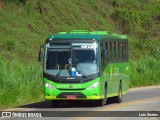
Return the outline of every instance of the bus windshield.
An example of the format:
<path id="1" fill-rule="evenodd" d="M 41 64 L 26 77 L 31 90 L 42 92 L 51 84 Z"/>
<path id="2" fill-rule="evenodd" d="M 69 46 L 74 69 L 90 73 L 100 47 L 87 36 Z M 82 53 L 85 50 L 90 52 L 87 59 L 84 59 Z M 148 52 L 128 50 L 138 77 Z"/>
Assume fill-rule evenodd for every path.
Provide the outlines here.
<path id="1" fill-rule="evenodd" d="M 78 47 L 73 45 L 72 47 L 68 48 L 64 49 L 66 48 L 48 48 L 46 54 L 45 71 L 47 73 L 53 75 L 57 77 L 62 76 L 72 76 L 71 73 L 72 70 L 74 69 L 76 73 L 76 76 L 84 76 L 91 75 L 97 73 L 98 73 L 98 66 L 97 53 L 97 48 L 88 48 Z"/>
<path id="2" fill-rule="evenodd" d="M 88 49 L 90 50 L 83 49 L 85 50 L 78 49 L 80 50 L 73 50 L 73 57 L 72 68 L 77 68 L 75 69 L 79 72 L 78 73 L 85 75 L 89 75 L 97 73 L 98 71 L 97 57 L 96 57 L 97 55 L 95 54 L 97 54 L 95 50 L 91 49 L 93 50 Z"/>
<path id="3" fill-rule="evenodd" d="M 48 48 L 46 56 L 46 73 L 51 74 L 57 76 L 62 76 L 60 75 L 66 76 L 70 76 L 69 73 L 69 67 L 68 69 L 69 63 L 69 59 L 71 56 L 71 51 L 69 50 L 62 49 Z"/>

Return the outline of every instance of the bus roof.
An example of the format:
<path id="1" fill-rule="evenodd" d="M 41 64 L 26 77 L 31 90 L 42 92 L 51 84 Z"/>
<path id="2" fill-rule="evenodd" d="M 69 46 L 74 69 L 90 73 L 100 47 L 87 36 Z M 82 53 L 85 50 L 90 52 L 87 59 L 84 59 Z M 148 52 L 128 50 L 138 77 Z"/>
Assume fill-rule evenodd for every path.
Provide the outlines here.
<path id="1" fill-rule="evenodd" d="M 123 39 L 123 40 L 127 38 L 127 36 L 125 35 L 112 34 L 108 34 L 107 31 L 95 31 L 79 30 L 73 30 L 69 32 L 59 32 L 59 33 L 48 36 L 47 39 L 55 39 L 66 38 L 77 39 L 75 38 L 82 39 L 95 39 L 99 40 L 107 38 L 122 39 Z"/>

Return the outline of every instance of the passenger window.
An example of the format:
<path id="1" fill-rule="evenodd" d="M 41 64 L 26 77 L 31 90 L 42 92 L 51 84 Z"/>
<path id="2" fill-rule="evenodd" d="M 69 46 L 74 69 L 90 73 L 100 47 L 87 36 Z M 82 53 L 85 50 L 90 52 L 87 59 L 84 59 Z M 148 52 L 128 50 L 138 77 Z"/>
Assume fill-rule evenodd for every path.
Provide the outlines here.
<path id="1" fill-rule="evenodd" d="M 113 59 L 112 52 L 113 54 L 112 46 L 112 42 L 110 42 L 110 61 L 114 60 Z"/>
<path id="2" fill-rule="evenodd" d="M 124 61 L 128 60 L 127 59 L 126 52 L 126 42 L 124 42 Z"/>
<path id="3" fill-rule="evenodd" d="M 109 55 L 108 52 L 109 54 L 108 47 L 109 49 L 108 45 L 108 42 L 106 42 L 105 45 L 105 59 L 108 63 L 109 59 Z"/>
<path id="4" fill-rule="evenodd" d="M 122 59 L 121 59 L 123 62 L 124 58 L 124 42 L 122 42 Z"/>
<path id="5" fill-rule="evenodd" d="M 120 47 L 120 42 L 118 42 L 118 61 L 121 61 L 120 56 L 121 56 Z"/>
<path id="6" fill-rule="evenodd" d="M 114 55 L 114 61 L 116 61 L 116 42 L 113 42 L 114 50 L 113 57 Z"/>

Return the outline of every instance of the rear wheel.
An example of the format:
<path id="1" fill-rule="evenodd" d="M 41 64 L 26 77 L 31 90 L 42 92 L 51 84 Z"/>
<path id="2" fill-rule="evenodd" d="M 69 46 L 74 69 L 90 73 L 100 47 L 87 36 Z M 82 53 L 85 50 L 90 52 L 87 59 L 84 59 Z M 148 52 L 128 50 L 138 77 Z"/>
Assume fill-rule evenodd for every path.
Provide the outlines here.
<path id="1" fill-rule="evenodd" d="M 107 84 L 105 86 L 104 95 L 105 101 L 105 105 L 107 102 Z"/>
<path id="2" fill-rule="evenodd" d="M 114 102 L 119 103 L 123 102 L 122 101 L 122 83 L 120 81 L 119 92 L 118 96 L 117 96 L 113 98 Z"/>

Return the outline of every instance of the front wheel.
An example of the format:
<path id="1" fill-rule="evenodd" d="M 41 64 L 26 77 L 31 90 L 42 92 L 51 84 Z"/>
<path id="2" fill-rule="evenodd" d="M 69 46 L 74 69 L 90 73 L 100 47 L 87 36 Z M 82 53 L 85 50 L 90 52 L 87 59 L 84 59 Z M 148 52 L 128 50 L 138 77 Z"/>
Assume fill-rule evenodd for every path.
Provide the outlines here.
<path id="1" fill-rule="evenodd" d="M 104 106 L 106 104 L 107 100 L 107 87 L 105 85 L 104 90 L 104 98 L 97 101 L 99 107 L 100 106 Z"/>
<path id="2" fill-rule="evenodd" d="M 97 101 L 96 101 L 98 106 L 104 106 L 106 104 L 105 99 L 101 99 Z"/>

